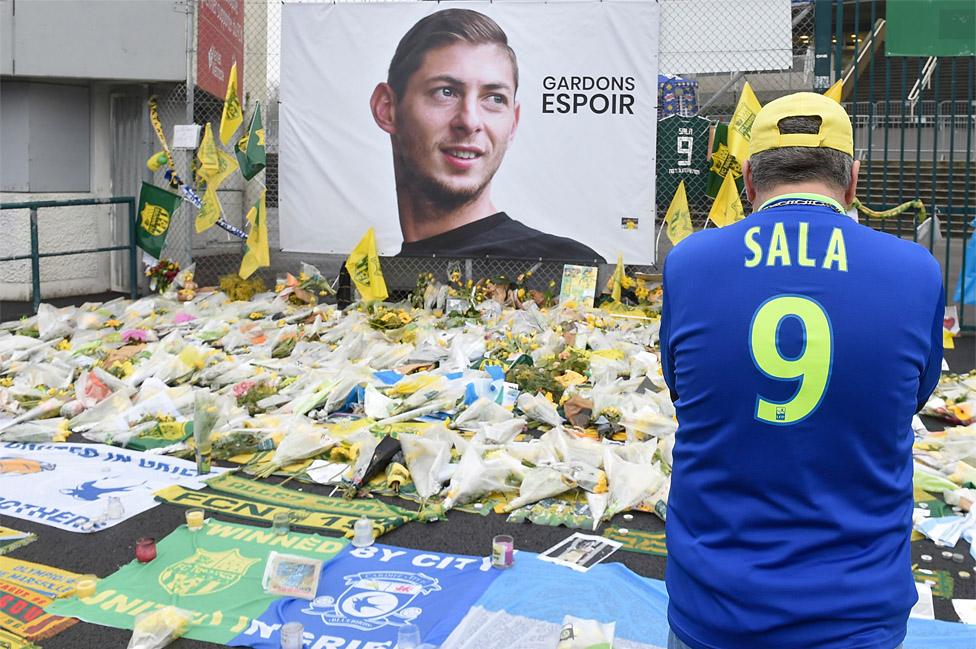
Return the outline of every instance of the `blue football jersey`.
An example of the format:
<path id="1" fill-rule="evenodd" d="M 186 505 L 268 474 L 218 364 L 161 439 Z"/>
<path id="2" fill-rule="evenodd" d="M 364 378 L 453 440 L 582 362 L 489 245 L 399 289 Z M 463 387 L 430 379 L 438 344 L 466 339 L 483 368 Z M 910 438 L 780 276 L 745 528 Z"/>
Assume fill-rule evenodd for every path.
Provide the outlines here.
<path id="1" fill-rule="evenodd" d="M 678 421 L 667 523 L 669 621 L 676 635 L 695 649 L 892 649 L 904 639 L 908 614 L 917 597 L 909 564 L 913 468 L 911 419 L 935 387 L 941 370 L 944 295 L 939 265 L 924 247 L 857 224 L 828 203 L 804 197 L 779 197 L 737 224 L 696 233 L 674 248 L 666 259 L 660 340 L 663 373 L 674 397 Z"/>

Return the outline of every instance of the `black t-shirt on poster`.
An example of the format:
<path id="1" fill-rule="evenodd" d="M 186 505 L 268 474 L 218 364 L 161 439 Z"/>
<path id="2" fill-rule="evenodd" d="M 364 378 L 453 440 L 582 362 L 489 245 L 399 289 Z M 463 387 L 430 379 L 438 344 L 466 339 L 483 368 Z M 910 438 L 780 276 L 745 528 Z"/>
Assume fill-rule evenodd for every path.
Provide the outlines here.
<path id="1" fill-rule="evenodd" d="M 604 258 L 591 248 L 572 239 L 545 233 L 529 227 L 513 219 L 503 212 L 495 214 L 432 237 L 417 241 L 403 243 L 399 256 L 423 256 L 434 255 L 450 257 L 482 257 L 486 256 L 533 259 L 538 258 L 566 261 L 606 263 Z"/>

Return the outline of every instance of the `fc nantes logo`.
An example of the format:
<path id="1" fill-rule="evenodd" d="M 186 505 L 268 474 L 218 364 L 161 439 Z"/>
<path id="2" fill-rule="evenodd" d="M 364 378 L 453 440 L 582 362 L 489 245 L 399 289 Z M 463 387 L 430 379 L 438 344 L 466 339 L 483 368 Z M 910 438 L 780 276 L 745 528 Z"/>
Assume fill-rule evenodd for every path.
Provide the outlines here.
<path id="1" fill-rule="evenodd" d="M 143 209 L 141 215 L 141 227 L 147 232 L 153 236 L 159 236 L 163 234 L 167 231 L 170 221 L 170 214 L 167 210 L 160 206 L 147 203 Z"/>
<path id="2" fill-rule="evenodd" d="M 220 552 L 211 552 L 198 548 L 193 555 L 169 566 L 160 573 L 158 582 L 166 592 L 178 596 L 188 596 L 209 595 L 232 587 L 243 577 L 251 566 L 259 562 L 259 558 L 249 558 L 244 556 L 236 549 Z"/>
<path id="3" fill-rule="evenodd" d="M 395 571 L 363 572 L 345 576 L 346 590 L 336 598 L 331 596 L 318 596 L 303 613 L 320 616 L 326 625 L 347 627 L 368 631 L 390 626 L 398 627 L 418 617 L 424 609 L 412 604 L 417 597 L 441 590 L 438 580 L 424 574 Z"/>

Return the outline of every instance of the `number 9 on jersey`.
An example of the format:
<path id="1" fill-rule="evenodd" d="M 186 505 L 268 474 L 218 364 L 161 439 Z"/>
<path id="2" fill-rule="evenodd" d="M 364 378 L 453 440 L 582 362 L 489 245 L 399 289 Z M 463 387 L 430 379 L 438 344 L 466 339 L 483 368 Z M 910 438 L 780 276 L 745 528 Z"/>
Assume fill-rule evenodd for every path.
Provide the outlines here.
<path id="1" fill-rule="evenodd" d="M 814 300 L 800 295 L 780 295 L 767 300 L 758 308 L 753 317 L 749 335 L 750 352 L 755 365 L 765 376 L 778 381 L 797 381 L 798 385 L 792 397 L 783 402 L 771 401 L 757 394 L 755 416 L 757 420 L 776 425 L 796 424 L 809 416 L 819 407 L 830 379 L 833 351 L 833 341 L 830 321 L 822 306 Z M 797 357 L 784 357 L 778 342 L 780 328 L 787 318 L 797 318 L 802 329 L 802 349 Z"/>

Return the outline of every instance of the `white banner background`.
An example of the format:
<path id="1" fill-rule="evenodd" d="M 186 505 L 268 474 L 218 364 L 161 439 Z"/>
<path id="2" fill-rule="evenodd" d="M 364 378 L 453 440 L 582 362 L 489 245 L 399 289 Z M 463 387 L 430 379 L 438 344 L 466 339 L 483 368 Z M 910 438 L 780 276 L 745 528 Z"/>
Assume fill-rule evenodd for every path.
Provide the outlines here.
<path id="1" fill-rule="evenodd" d="M 11 516 L 74 532 L 92 532 L 110 527 L 160 504 L 152 497 L 155 491 L 171 485 L 180 485 L 190 488 L 202 488 L 206 486 L 197 476 L 196 464 L 188 461 L 97 444 L 44 444 L 7 442 L 0 445 L 0 516 Z M 125 511 L 121 520 L 98 520 L 105 515 L 108 499 L 111 495 L 118 497 Z M 214 468 L 211 476 L 227 469 Z"/>
<path id="2" fill-rule="evenodd" d="M 593 248 L 612 263 L 621 252 L 629 263 L 652 263 L 654 255 L 654 193 L 657 69 L 659 16 L 656 2 L 564 2 L 560 3 L 389 3 L 285 4 L 282 11 L 279 207 L 281 247 L 287 251 L 348 253 L 371 225 L 375 228 L 380 255 L 396 255 L 401 245 L 389 136 L 374 123 L 369 107 L 370 95 L 378 82 L 385 81 L 392 53 L 403 34 L 424 15 L 453 6 L 477 10 L 495 19 L 506 33 L 519 62 L 521 116 L 518 131 L 493 182 L 492 196 L 497 207 L 532 228 L 578 240 Z M 542 113 L 542 93 L 574 92 L 543 89 L 544 77 L 635 77 L 634 115 Z M 621 218 L 639 218 L 637 229 L 623 229 Z"/>

